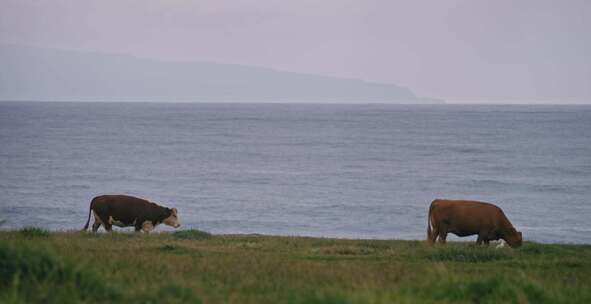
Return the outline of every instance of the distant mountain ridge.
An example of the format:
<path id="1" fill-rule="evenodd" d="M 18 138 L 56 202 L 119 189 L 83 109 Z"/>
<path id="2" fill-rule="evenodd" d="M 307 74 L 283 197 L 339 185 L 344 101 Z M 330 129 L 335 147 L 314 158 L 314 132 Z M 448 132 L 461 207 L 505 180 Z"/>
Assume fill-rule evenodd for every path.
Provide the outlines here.
<path id="1" fill-rule="evenodd" d="M 271 69 L 238 65 L 200 62 L 172 62 L 138 58 L 130 55 L 109 54 L 5 45 L 0 45 L 0 100 L 71 101 L 115 101 L 212 102 L 308 102 L 331 103 L 443 103 L 437 99 L 418 97 L 409 89 L 392 84 L 384 84 L 357 80 L 279 71 Z"/>

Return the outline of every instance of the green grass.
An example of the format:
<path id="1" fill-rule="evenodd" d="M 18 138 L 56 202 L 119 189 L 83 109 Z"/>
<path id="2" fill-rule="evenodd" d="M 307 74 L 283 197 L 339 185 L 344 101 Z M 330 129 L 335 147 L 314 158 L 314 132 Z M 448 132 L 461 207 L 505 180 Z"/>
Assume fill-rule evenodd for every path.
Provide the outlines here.
<path id="1" fill-rule="evenodd" d="M 20 230 L 19 231 L 22 236 L 26 238 L 37 238 L 39 237 L 44 238 L 49 237 L 50 234 L 48 230 L 42 228 L 34 227 L 25 227 Z"/>
<path id="2" fill-rule="evenodd" d="M 250 235 L 213 235 L 195 230 L 151 234 L 51 232 L 35 228 L 0 232 L 0 303 L 288 303 L 591 303 L 591 246 L 525 243 L 520 249 L 479 247 L 466 243 L 450 243 L 446 246 L 429 247 L 424 241 L 369 240 L 350 240 Z"/>
<path id="3" fill-rule="evenodd" d="M 182 230 L 173 232 L 172 234 L 175 238 L 189 240 L 194 240 L 207 239 L 211 238 L 211 234 L 210 233 L 198 230 L 190 229 L 192 230 Z"/>

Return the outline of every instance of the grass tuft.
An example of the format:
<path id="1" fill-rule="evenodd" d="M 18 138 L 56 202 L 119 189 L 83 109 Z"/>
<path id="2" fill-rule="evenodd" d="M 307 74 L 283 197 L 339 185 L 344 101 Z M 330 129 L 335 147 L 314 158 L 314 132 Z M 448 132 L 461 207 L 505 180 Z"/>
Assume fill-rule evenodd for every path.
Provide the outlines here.
<path id="1" fill-rule="evenodd" d="M 363 255 L 370 255 L 375 253 L 377 251 L 373 248 L 364 246 L 331 246 L 327 247 L 313 248 L 311 251 L 313 254 L 328 255 L 332 256 L 333 255 L 354 256 Z"/>
<path id="2" fill-rule="evenodd" d="M 49 231 L 43 228 L 35 227 L 25 227 L 18 231 L 21 235 L 27 238 L 46 238 L 50 236 L 50 235 Z"/>
<path id="3" fill-rule="evenodd" d="M 194 294 L 193 290 L 188 288 L 176 285 L 166 285 L 160 288 L 156 296 L 158 303 L 192 303 L 197 304 L 202 302 L 200 298 Z"/>
<path id="4" fill-rule="evenodd" d="M 191 230 L 186 230 L 176 231 L 172 233 L 173 237 L 178 238 L 176 239 L 195 240 L 209 239 L 213 236 L 209 233 L 204 231 L 193 229 L 189 229 Z"/>
<path id="5" fill-rule="evenodd" d="M 479 277 L 461 278 L 452 274 L 448 274 L 444 276 L 438 276 L 429 284 L 420 289 L 416 286 L 402 289 L 402 293 L 409 298 L 414 299 L 414 302 L 441 303 L 554 303 L 558 301 L 552 298 L 548 293 L 534 283 L 516 279 L 497 274 L 487 277 Z"/>
<path id="6" fill-rule="evenodd" d="M 182 246 L 174 245 L 170 244 L 167 244 L 157 247 L 157 250 L 164 253 L 177 254 L 187 254 L 192 252 L 188 249 Z M 194 250 L 193 251 L 194 254 L 198 254 L 198 251 Z"/>
<path id="7" fill-rule="evenodd" d="M 177 250 L 177 246 L 166 244 L 168 245 L 164 245 L 160 247 L 159 246 L 159 250 L 166 252 L 173 251 Z"/>
<path id="8" fill-rule="evenodd" d="M 451 261 L 452 262 L 481 263 L 503 260 L 509 260 L 513 258 L 509 250 L 499 250 L 491 248 L 472 246 L 456 246 L 452 245 L 450 246 L 442 247 L 434 249 L 433 251 L 427 254 L 427 259 L 432 261 L 443 262 Z"/>
<path id="9" fill-rule="evenodd" d="M 293 304 L 337 304 L 345 304 L 352 303 L 345 296 L 334 293 L 313 292 L 309 292 L 302 295 L 293 295 L 289 298 L 288 303 Z"/>
<path id="10" fill-rule="evenodd" d="M 561 252 L 560 248 L 555 245 L 543 245 L 532 243 L 526 243 L 518 250 L 522 253 L 534 255 L 559 255 L 562 253 Z"/>
<path id="11" fill-rule="evenodd" d="M 203 301 L 196 295 L 192 289 L 184 287 L 174 284 L 166 284 L 161 287 L 156 289 L 154 292 L 144 293 L 134 298 L 131 302 L 135 303 L 154 304 L 158 303 L 181 304 L 188 303 L 195 304 L 199 304 Z"/>
<path id="12" fill-rule="evenodd" d="M 62 258 L 44 249 L 19 246 L 19 248 L 3 242 L 0 245 L 0 292 L 0 298 L 3 292 L 9 295 L 14 302 L 57 302 L 100 301 L 115 300 L 119 298 L 119 294 L 116 290 L 105 284 L 103 279 L 91 270 L 77 269 L 73 264 L 65 262 Z"/>

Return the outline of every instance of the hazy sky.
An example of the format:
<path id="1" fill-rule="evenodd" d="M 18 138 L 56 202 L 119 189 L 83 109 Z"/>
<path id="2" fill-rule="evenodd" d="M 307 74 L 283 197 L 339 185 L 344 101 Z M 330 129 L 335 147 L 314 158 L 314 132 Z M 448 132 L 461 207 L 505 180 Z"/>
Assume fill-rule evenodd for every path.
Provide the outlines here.
<path id="1" fill-rule="evenodd" d="M 169 0 L 101 1 L 58 0 L 48 1 L 0 0 L 0 43 L 20 44 L 33 46 L 121 53 L 166 60 L 208 61 L 269 67 L 283 70 L 361 79 L 402 85 L 410 88 L 418 95 L 462 102 L 520 102 L 591 103 L 591 1 L 499 0 L 484 1 L 468 0 L 432 1 L 314 0 L 281 1 L 261 0 L 245 1 L 235 0 L 175 1 Z"/>

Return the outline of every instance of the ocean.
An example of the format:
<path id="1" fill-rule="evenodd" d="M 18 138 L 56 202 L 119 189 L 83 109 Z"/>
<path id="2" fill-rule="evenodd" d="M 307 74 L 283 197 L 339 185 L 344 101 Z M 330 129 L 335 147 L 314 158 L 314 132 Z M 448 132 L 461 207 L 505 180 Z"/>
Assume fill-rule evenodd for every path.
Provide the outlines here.
<path id="1" fill-rule="evenodd" d="M 81 229 L 87 219 L 89 203 L 94 196 L 110 193 L 121 193 L 144 197 L 163 205 L 178 208 L 183 230 L 193 228 L 216 233 L 250 233 L 280 235 L 384 239 L 426 239 L 428 205 L 435 198 L 471 199 L 491 202 L 500 206 L 517 229 L 523 232 L 524 240 L 558 243 L 591 243 L 591 106 L 491 105 L 359 105 L 128 103 L 0 102 L 0 222 L 0 229 L 15 229 L 26 226 L 37 226 L 55 230 Z M 169 227 L 158 226 L 157 231 L 170 231 Z"/>

